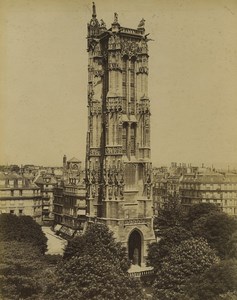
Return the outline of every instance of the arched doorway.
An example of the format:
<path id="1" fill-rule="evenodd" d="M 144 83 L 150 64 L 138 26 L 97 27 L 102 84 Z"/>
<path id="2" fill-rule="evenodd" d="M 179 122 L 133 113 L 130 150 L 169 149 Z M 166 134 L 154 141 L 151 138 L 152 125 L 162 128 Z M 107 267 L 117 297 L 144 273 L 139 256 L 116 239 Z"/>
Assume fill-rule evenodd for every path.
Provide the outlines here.
<path id="1" fill-rule="evenodd" d="M 128 244 L 128 250 L 129 260 L 135 265 L 141 265 L 142 249 L 142 239 L 141 234 L 137 229 L 133 230 L 129 237 Z"/>

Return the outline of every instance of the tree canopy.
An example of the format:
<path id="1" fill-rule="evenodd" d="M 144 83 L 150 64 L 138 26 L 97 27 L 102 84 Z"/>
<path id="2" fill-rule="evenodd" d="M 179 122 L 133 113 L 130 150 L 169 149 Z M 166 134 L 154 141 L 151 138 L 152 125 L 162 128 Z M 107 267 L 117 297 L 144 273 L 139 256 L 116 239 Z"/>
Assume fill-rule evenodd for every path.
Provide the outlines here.
<path id="1" fill-rule="evenodd" d="M 206 214 L 201 217 L 197 219 L 192 223 L 192 227 L 191 229 L 194 236 L 198 237 L 202 237 L 206 239 L 211 247 L 217 251 L 217 253 L 222 259 L 227 258 L 235 257 L 237 254 L 236 244 L 234 241 L 234 235 L 237 230 L 237 220 L 223 212 L 216 211 L 208 214 Z"/>
<path id="2" fill-rule="evenodd" d="M 54 285 L 52 289 L 47 289 L 47 299 L 78 299 L 82 300 L 87 299 L 103 300 L 132 299 L 143 299 L 143 297 L 140 283 L 128 275 L 127 271 L 130 265 L 127 256 L 126 250 L 115 239 L 112 232 L 104 224 L 98 223 L 89 225 L 84 235 L 75 238 L 69 242 L 65 250 L 64 259 L 59 264 L 55 273 Z"/>
<path id="3" fill-rule="evenodd" d="M 183 206 L 182 206 L 178 195 L 168 195 L 168 198 L 163 207 L 159 209 L 159 211 L 158 216 L 155 217 L 154 222 L 154 228 L 157 229 L 161 230 L 166 229 L 171 227 L 182 226 L 184 221 L 185 213 Z"/>
<path id="4" fill-rule="evenodd" d="M 150 266 L 154 267 L 155 269 L 159 268 L 162 261 L 165 257 L 169 255 L 173 248 L 173 247 L 177 247 L 182 241 L 192 238 L 192 234 L 188 231 L 182 227 L 171 227 L 161 232 L 160 239 L 158 242 L 154 242 L 148 245 L 148 249 L 147 264 Z"/>
<path id="5" fill-rule="evenodd" d="M 202 203 L 191 206 L 189 210 L 184 213 L 175 197 L 170 197 L 168 205 L 162 209 L 156 221 L 157 231 L 157 235 L 160 239 L 159 242 L 150 244 L 148 248 L 148 264 L 154 267 L 155 274 L 154 289 L 156 299 L 169 300 L 198 300 L 205 299 L 216 300 L 227 299 L 231 300 L 236 299 L 236 287 L 234 283 L 236 276 L 233 269 L 236 268 L 236 262 L 232 261 L 233 266 L 224 260 L 237 258 L 237 220 L 222 211 L 217 205 L 210 203 Z M 213 279 L 219 273 L 219 279 Z M 213 289 L 211 286 L 212 279 L 214 281 Z M 217 264 L 220 259 L 222 259 L 221 263 Z M 230 280 L 224 280 L 225 277 Z"/>
<path id="6" fill-rule="evenodd" d="M 42 270 L 46 268 L 46 264 L 43 256 L 38 249 L 31 244 L 30 243 L 14 241 L 1 241 L 0 258 L 0 283 L 1 293 L 2 299 L 14 300 L 21 299 L 30 299 L 38 294 L 41 289 L 40 280 Z"/>
<path id="7" fill-rule="evenodd" d="M 188 211 L 188 213 L 186 217 L 186 223 L 188 227 L 191 226 L 194 221 L 206 215 L 213 213 L 217 213 L 221 211 L 220 207 L 213 203 L 199 203 L 191 206 L 190 207 Z"/>
<path id="8" fill-rule="evenodd" d="M 42 230 L 40 225 L 34 221 L 32 217 L 28 216 L 18 216 L 11 214 L 0 214 L 0 241 L 15 241 L 24 242 L 30 243 L 35 246 L 39 249 L 41 253 L 45 253 L 47 249 L 47 239 L 45 235 Z"/>
<path id="9" fill-rule="evenodd" d="M 84 235 L 75 238 L 68 242 L 68 244 L 65 249 L 64 255 L 64 259 L 69 259 L 73 256 L 81 256 L 85 254 L 100 256 L 106 256 L 111 262 L 118 261 L 122 270 L 126 271 L 130 268 L 130 263 L 127 256 L 126 248 L 121 246 L 121 243 L 117 242 L 113 236 L 113 232 L 109 230 L 109 229 L 106 225 L 99 223 L 94 223 L 89 226 L 86 231 Z"/>
<path id="10" fill-rule="evenodd" d="M 154 292 L 155 296 L 159 299 L 166 300 L 174 300 L 178 299 L 184 295 L 185 286 L 186 284 L 192 276 L 201 274 L 211 267 L 211 266 L 219 261 L 213 250 L 209 246 L 204 240 L 200 239 L 194 239 L 193 238 L 181 242 L 179 246 L 173 248 L 169 256 L 165 257 L 162 262 L 160 267 L 156 271 L 154 286 Z"/>
<path id="11" fill-rule="evenodd" d="M 126 273 L 122 271 L 119 265 L 113 263 L 105 257 L 98 255 L 92 256 L 88 254 L 84 254 L 81 256 L 75 256 L 65 261 L 65 260 L 57 267 L 55 284 L 53 289 L 48 291 L 47 299 L 70 300 L 78 299 L 83 300 L 91 299 L 92 300 L 118 300 L 122 299 L 126 300 L 135 299 L 143 299 L 140 285 L 138 281 L 130 277 Z"/>
<path id="12" fill-rule="evenodd" d="M 210 300 L 233 299 L 237 299 L 231 297 L 237 296 L 236 291 L 237 293 L 237 260 L 224 260 L 218 264 L 214 264 L 211 268 L 206 271 L 198 276 L 194 276 L 186 288 L 186 293 L 194 300 Z"/>

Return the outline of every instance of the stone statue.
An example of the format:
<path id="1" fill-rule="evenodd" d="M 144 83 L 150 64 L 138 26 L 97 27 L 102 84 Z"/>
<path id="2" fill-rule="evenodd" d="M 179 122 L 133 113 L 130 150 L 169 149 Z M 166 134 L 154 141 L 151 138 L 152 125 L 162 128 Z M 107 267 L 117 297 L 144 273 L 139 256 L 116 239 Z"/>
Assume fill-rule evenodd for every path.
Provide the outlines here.
<path id="1" fill-rule="evenodd" d="M 143 28 L 145 25 L 145 20 L 143 17 L 138 26 L 138 28 Z"/>
<path id="2" fill-rule="evenodd" d="M 100 27 L 101 26 L 102 27 L 106 27 L 106 25 L 104 21 L 103 20 L 102 18 L 101 21 Z"/>
<path id="3" fill-rule="evenodd" d="M 134 265 L 138 265 L 139 263 L 139 253 L 138 248 L 136 248 L 134 249 L 133 258 L 133 263 Z"/>
<path id="4" fill-rule="evenodd" d="M 118 23 L 118 15 L 115 11 L 114 16 L 114 23 Z"/>

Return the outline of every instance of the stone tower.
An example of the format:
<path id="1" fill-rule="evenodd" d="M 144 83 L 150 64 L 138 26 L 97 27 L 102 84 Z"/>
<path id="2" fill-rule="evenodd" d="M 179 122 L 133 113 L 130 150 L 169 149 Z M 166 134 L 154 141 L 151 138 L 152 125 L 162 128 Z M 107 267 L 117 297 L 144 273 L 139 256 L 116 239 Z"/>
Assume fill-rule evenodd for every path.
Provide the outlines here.
<path id="1" fill-rule="evenodd" d="M 135 264 L 142 265 L 145 261 L 148 243 L 154 241 L 154 235 L 152 225 L 152 186 L 151 182 L 152 170 L 150 159 L 150 101 L 148 97 L 148 41 L 144 27 L 145 19 L 141 20 L 136 30 L 124 27 L 119 24 L 117 12 L 114 16 L 114 20 L 109 30 L 102 19 L 99 23 L 97 18 L 95 4 L 93 3 L 92 19 L 88 25 L 88 124 L 86 162 L 87 214 L 89 220 L 102 222 L 108 225 L 115 233 L 115 237 L 127 247 L 129 258 Z"/>

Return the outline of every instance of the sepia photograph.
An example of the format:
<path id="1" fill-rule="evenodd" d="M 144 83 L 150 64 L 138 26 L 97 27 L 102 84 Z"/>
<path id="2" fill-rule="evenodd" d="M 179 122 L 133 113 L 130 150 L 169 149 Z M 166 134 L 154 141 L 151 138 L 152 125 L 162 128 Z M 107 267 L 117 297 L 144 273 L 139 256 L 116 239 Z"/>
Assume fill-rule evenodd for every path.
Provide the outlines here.
<path id="1" fill-rule="evenodd" d="M 237 0 L 110 0 L 0 0 L 0 299 L 7 300 L 209 300 L 237 300 L 237 63 Z"/>

